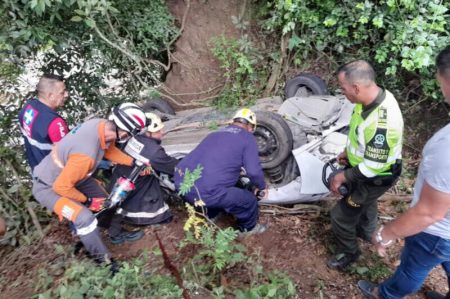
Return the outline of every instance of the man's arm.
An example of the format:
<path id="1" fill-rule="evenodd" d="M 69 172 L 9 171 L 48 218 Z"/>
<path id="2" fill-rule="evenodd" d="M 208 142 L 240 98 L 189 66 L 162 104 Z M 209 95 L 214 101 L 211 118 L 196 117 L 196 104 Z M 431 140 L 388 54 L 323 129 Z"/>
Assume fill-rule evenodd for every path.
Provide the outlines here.
<path id="1" fill-rule="evenodd" d="M 131 166 L 133 165 L 133 158 L 132 158 L 124 153 L 113 144 L 112 143 L 106 151 L 105 150 L 104 158 L 113 162 L 124 165 Z"/>
<path id="2" fill-rule="evenodd" d="M 66 122 L 60 117 L 56 117 L 50 124 L 48 128 L 48 135 L 53 144 L 54 143 L 59 142 L 64 136 L 68 134 L 69 131 Z"/>
<path id="3" fill-rule="evenodd" d="M 150 158 L 150 162 L 154 170 L 168 174 L 172 176 L 174 175 L 174 170 L 179 161 L 176 159 L 168 155 L 167 154 L 163 148 L 159 148 Z"/>
<path id="4" fill-rule="evenodd" d="M 250 179 L 257 187 L 260 190 L 266 189 L 266 184 L 264 180 L 264 174 L 261 167 L 256 141 L 252 142 L 248 142 L 244 150 L 243 161 L 244 167 L 246 171 L 247 175 Z"/>
<path id="5" fill-rule="evenodd" d="M 385 226 L 381 234 L 384 241 L 392 240 L 409 236 L 419 233 L 432 224 L 442 220 L 450 210 L 450 194 L 439 191 L 431 187 L 425 180 L 418 203 L 396 219 Z"/>
<path id="6" fill-rule="evenodd" d="M 85 202 L 87 198 L 86 196 L 75 188 L 76 184 L 83 179 L 87 177 L 88 173 L 93 170 L 95 163 L 93 159 L 87 156 L 80 154 L 71 154 L 66 164 L 57 178 L 53 184 L 53 189 L 58 195 L 81 202 Z"/>

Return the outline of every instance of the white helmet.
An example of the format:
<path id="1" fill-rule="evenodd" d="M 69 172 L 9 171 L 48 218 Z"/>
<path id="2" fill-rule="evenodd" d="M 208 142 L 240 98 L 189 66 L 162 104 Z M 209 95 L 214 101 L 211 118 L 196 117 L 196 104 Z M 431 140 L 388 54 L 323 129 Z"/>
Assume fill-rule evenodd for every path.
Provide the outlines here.
<path id="1" fill-rule="evenodd" d="M 154 113 L 148 112 L 149 113 L 145 113 L 145 115 L 147 119 L 147 131 L 154 133 L 160 131 L 164 126 L 160 117 Z"/>
<path id="2" fill-rule="evenodd" d="M 243 108 L 236 112 L 236 113 L 233 118 L 234 121 L 243 122 L 247 124 L 248 123 L 249 123 L 256 127 L 257 123 L 256 121 L 256 117 L 255 113 L 248 108 Z"/>
<path id="3" fill-rule="evenodd" d="M 137 134 L 145 128 L 147 123 L 145 113 L 140 107 L 135 104 L 131 103 L 123 103 L 118 106 L 114 107 L 108 119 L 115 123 L 118 128 L 130 133 L 133 135 Z"/>

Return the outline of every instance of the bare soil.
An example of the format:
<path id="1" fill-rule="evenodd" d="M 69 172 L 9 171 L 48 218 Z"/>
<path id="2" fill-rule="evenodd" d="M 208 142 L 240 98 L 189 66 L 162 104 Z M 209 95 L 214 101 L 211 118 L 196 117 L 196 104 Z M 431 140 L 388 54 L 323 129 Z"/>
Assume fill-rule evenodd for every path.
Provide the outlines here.
<path id="1" fill-rule="evenodd" d="M 326 263 L 333 247 L 333 239 L 330 230 L 328 213 L 324 212 L 317 218 L 307 215 L 280 215 L 276 216 L 265 214 L 261 215 L 261 222 L 269 224 L 269 230 L 260 235 L 237 240 L 248 248 L 248 253 L 259 259 L 267 271 L 276 270 L 287 273 L 297 285 L 297 298 L 319 298 L 321 293 L 325 298 L 362 298 L 356 284 L 359 279 L 367 279 L 368 275 L 377 275 L 375 281 L 381 281 L 398 265 L 399 253 L 403 243 L 396 244 L 386 259 L 382 260 L 373 252 L 370 244 L 361 242 L 363 254 L 357 263 L 349 272 L 343 273 L 328 269 Z M 1 264 L 0 269 L 0 298 L 27 298 L 36 292 L 34 288 L 38 279 L 39 271 L 45 270 L 51 275 L 57 277 L 63 274 L 64 268 L 68 261 L 56 248 L 59 244 L 70 250 L 75 242 L 68 229 L 55 221 L 49 234 L 37 244 L 30 246 L 24 246 L 14 250 L 3 247 L 0 251 Z M 192 257 L 195 253 L 186 248 L 180 249 L 179 244 L 184 237 L 183 226 L 186 216 L 184 209 L 174 208 L 174 221 L 161 227 L 146 227 L 144 238 L 136 242 L 116 246 L 108 244 L 116 258 L 122 261 L 138 256 L 145 250 L 152 252 L 157 246 L 156 233 L 160 237 L 172 262 L 181 270 L 188 257 Z M 382 219 L 393 217 L 405 209 L 409 200 L 409 196 L 386 195 L 379 202 L 380 215 Z M 424 298 L 423 294 L 424 290 L 435 290 L 446 293 L 447 281 L 442 269 L 436 268 L 429 276 L 421 292 L 407 298 Z M 161 260 L 152 260 L 151 265 L 163 273 L 169 273 Z M 231 279 L 236 282 L 248 280 L 248 276 L 243 272 L 236 271 Z M 234 220 L 227 217 L 218 224 L 224 227 Z M 319 203 L 325 210 L 332 206 L 333 201 Z M 358 275 L 357 270 L 364 267 L 368 269 L 367 274 Z M 192 298 L 206 298 L 205 295 L 191 294 Z M 377 269 L 384 269 L 384 274 L 376 274 Z M 74 258 L 84 258 L 79 256 Z"/>
<path id="2" fill-rule="evenodd" d="M 171 12 L 180 26 L 183 21 L 183 16 L 187 8 L 187 2 L 191 3 L 189 9 L 184 25 L 184 30 L 181 36 L 175 44 L 175 50 L 172 57 L 173 65 L 166 78 L 165 84 L 171 91 L 171 97 L 182 103 L 187 103 L 194 99 L 200 99 L 207 98 L 218 93 L 223 85 L 224 81 L 223 74 L 217 61 L 210 50 L 214 47 L 213 40 L 221 36 L 234 37 L 238 37 L 238 33 L 232 22 L 231 16 L 238 16 L 240 7 L 240 1 L 234 0 L 210 0 L 206 1 L 194 0 L 190 1 L 168 0 L 167 3 Z M 176 109 L 181 107 L 175 105 Z"/>

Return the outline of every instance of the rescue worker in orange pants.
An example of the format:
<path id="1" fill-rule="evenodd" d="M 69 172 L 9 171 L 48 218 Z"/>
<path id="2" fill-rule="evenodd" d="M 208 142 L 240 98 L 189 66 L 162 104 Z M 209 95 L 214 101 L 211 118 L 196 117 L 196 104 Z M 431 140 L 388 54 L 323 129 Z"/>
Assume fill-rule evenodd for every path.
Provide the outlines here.
<path id="1" fill-rule="evenodd" d="M 113 109 L 110 120 L 102 119 L 92 119 L 76 127 L 57 144 L 53 148 L 50 154 L 43 159 L 39 165 L 35 167 L 33 174 L 33 194 L 37 201 L 51 211 L 58 215 L 60 219 L 65 218 L 74 223 L 77 234 L 91 257 L 100 262 L 111 263 L 111 255 L 102 240 L 97 225 L 97 220 L 93 212 L 97 212 L 102 209 L 108 194 L 98 182 L 91 176 L 103 157 L 119 164 L 132 165 L 134 160 L 114 146 L 114 142 L 119 139 L 125 139 L 140 132 L 146 125 L 145 113 L 137 106 L 133 104 L 125 103 Z M 123 233 L 127 240 L 133 240 L 140 239 L 143 235 L 143 231 Z"/>

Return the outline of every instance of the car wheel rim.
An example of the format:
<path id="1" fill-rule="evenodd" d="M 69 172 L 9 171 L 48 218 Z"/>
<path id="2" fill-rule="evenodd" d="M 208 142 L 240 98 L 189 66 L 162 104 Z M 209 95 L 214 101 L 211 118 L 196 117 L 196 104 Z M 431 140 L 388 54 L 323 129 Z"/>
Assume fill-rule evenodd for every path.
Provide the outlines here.
<path id="1" fill-rule="evenodd" d="M 296 97 L 305 97 L 309 96 L 313 94 L 313 91 L 307 87 L 302 85 L 300 86 L 299 86 L 295 94 Z"/>
<path id="2" fill-rule="evenodd" d="M 258 126 L 254 133 L 257 142 L 259 154 L 262 163 L 270 161 L 275 157 L 278 150 L 278 142 L 276 136 L 273 131 L 263 126 L 259 125 Z"/>

